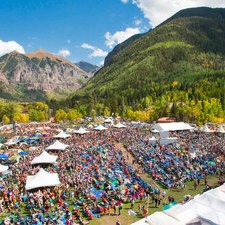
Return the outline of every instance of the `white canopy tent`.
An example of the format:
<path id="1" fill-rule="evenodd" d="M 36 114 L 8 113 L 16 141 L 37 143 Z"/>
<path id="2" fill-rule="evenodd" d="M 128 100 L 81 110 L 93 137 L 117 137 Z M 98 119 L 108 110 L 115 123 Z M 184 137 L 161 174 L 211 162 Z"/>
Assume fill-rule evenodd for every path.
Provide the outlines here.
<path id="1" fill-rule="evenodd" d="M 113 121 L 111 118 L 108 118 L 104 120 L 104 123 L 111 123 L 112 125 Z"/>
<path id="2" fill-rule="evenodd" d="M 222 125 L 220 126 L 219 127 L 219 132 L 221 133 L 225 133 L 225 131 Z"/>
<path id="3" fill-rule="evenodd" d="M 202 225 L 206 225 L 225 224 L 225 184 L 221 185 L 221 186 L 206 192 L 201 195 L 197 195 L 194 199 L 184 204 L 183 205 L 179 204 L 169 209 L 162 212 L 157 212 L 147 217 L 147 219 L 143 219 L 131 225 L 143 225 L 147 224 L 156 225 L 166 225 L 170 224 L 175 225 L 195 225 L 197 224 Z"/>
<path id="4" fill-rule="evenodd" d="M 26 185 L 26 190 L 29 190 L 42 187 L 57 186 L 60 184 L 59 178 L 57 173 L 50 173 L 41 168 L 39 172 L 37 174 L 29 176 L 27 176 Z"/>
<path id="5" fill-rule="evenodd" d="M 126 128 L 127 126 L 121 123 L 118 123 L 112 127 L 119 128 Z"/>
<path id="6" fill-rule="evenodd" d="M 53 144 L 47 147 L 46 150 L 64 150 L 70 146 L 68 145 L 67 145 L 58 141 L 57 139 Z"/>
<path id="7" fill-rule="evenodd" d="M 31 161 L 31 165 L 40 164 L 54 164 L 56 161 L 58 157 L 59 156 L 55 156 L 51 155 L 45 151 L 43 151 L 42 154 L 36 157 Z"/>
<path id="8" fill-rule="evenodd" d="M 208 133 L 210 133 L 211 132 L 206 123 L 204 126 L 200 128 L 201 132 Z"/>
<path id="9" fill-rule="evenodd" d="M 154 130 L 158 130 L 159 132 L 162 131 L 174 131 L 187 130 L 191 130 L 195 129 L 188 124 L 189 123 L 179 122 L 173 122 L 169 123 L 156 123 L 153 127 Z"/>
<path id="10" fill-rule="evenodd" d="M 101 131 L 103 130 L 107 130 L 106 126 L 105 128 L 102 124 L 101 124 L 96 127 L 92 129 L 96 130 Z"/>
<path id="11" fill-rule="evenodd" d="M 53 136 L 53 138 L 59 138 L 64 139 L 72 136 L 70 134 L 66 134 L 66 133 L 62 131 L 58 134 Z"/>
<path id="12" fill-rule="evenodd" d="M 0 165 L 0 173 L 2 173 L 3 174 L 8 172 L 8 168 L 10 167 L 4 165 Z"/>
<path id="13" fill-rule="evenodd" d="M 73 133 L 80 134 L 85 134 L 91 132 L 89 131 L 88 131 L 85 129 L 81 127 L 77 130 L 74 130 Z"/>

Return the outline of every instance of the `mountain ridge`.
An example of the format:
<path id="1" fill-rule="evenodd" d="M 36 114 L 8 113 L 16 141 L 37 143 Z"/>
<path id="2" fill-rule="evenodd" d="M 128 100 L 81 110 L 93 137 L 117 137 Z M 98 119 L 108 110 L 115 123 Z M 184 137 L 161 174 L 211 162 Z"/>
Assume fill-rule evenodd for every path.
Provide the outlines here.
<path id="1" fill-rule="evenodd" d="M 90 75 L 75 65 L 71 62 L 63 58 L 56 55 L 50 53 L 44 50 L 38 50 L 31 53 L 21 54 L 16 51 L 6 54 L 0 58 L 0 68 L 2 85 L 7 83 L 11 88 L 11 89 L 23 91 L 26 93 L 27 90 L 37 90 L 43 93 L 43 94 L 47 99 L 48 92 L 55 93 L 59 91 L 62 93 L 64 91 L 66 96 L 66 91 L 73 91 L 79 88 L 89 79 Z M 29 100 L 29 98 L 22 93 L 18 93 L 16 97 L 21 96 L 21 97 Z"/>

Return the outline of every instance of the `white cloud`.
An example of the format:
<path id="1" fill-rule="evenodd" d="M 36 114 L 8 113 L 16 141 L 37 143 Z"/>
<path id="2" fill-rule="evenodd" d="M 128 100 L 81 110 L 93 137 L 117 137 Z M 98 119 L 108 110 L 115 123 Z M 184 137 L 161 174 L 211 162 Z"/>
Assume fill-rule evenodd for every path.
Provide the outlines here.
<path id="1" fill-rule="evenodd" d="M 25 53 L 24 49 L 21 45 L 14 41 L 11 41 L 5 42 L 1 40 L 0 41 L 0 56 L 4 55 L 11 52 L 15 50 L 18 52 L 23 54 L 24 53 Z"/>
<path id="2" fill-rule="evenodd" d="M 170 0 L 168 3 L 168 0 L 132 0 L 132 3 L 137 5 L 141 10 L 146 18 L 148 19 L 150 24 L 154 27 L 158 25 L 170 17 L 174 14 L 182 9 L 194 7 L 199 7 L 203 6 L 210 7 L 225 7 L 225 1 L 219 0 Z"/>
<path id="3" fill-rule="evenodd" d="M 130 37 L 138 33 L 140 33 L 140 29 L 138 28 L 127 28 L 123 31 L 118 31 L 113 34 L 112 34 L 109 32 L 108 31 L 105 35 L 106 41 L 106 45 L 111 48 L 115 45 L 120 43 L 124 41 Z"/>
<path id="4" fill-rule="evenodd" d="M 139 19 L 136 19 L 134 22 L 136 26 L 137 24 L 137 26 L 141 24 L 143 22 Z"/>
<path id="5" fill-rule="evenodd" d="M 125 4 L 129 2 L 129 0 L 121 0 L 121 2 Z"/>
<path id="6" fill-rule="evenodd" d="M 63 50 L 59 50 L 58 54 L 57 52 L 58 55 L 63 57 L 66 58 L 66 57 L 71 55 L 70 51 L 65 49 L 61 49 Z"/>
<path id="7" fill-rule="evenodd" d="M 92 50 L 92 53 L 89 55 L 91 58 L 96 57 L 104 57 L 109 53 L 105 51 L 104 51 L 101 49 L 94 46 L 90 45 L 86 43 L 84 43 L 80 46 L 83 48 Z"/>

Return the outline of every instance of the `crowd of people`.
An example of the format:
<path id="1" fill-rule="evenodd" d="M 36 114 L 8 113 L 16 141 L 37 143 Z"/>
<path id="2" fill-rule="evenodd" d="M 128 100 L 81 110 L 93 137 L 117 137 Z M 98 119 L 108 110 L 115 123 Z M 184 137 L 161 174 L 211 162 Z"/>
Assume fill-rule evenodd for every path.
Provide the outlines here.
<path id="1" fill-rule="evenodd" d="M 73 134 L 69 137 L 60 141 L 70 146 L 65 151 L 47 151 L 53 155 L 58 155 L 57 164 L 31 166 L 31 161 L 55 141 L 54 135 L 57 131 L 58 127 L 54 125 L 43 126 L 43 130 L 38 130 L 42 135 L 42 140 L 31 149 L 28 145 L 21 146 L 27 153 L 17 163 L 9 165 L 8 174 L 0 179 L 0 214 L 5 215 L 12 215 L 3 220 L 2 224 L 64 224 L 68 225 L 78 223 L 85 224 L 87 219 L 120 213 L 123 203 L 130 202 L 131 204 L 137 200 L 146 198 L 151 195 L 156 207 L 160 204 L 158 196 L 166 194 L 142 180 L 134 165 L 128 163 L 124 154 L 117 144 L 121 142 L 132 155 L 135 163 L 139 165 L 142 172 L 147 172 L 157 181 L 168 188 L 180 187 L 185 188 L 185 181 L 200 179 L 210 174 L 219 173 L 223 178 L 224 172 L 224 137 L 218 134 L 205 134 L 187 131 L 174 133 L 178 138 L 178 143 L 161 147 L 157 142 L 153 145 L 149 140 L 152 135 L 148 126 L 130 124 L 126 128 L 120 129 L 112 128 L 102 131 L 92 131 L 84 135 Z M 28 191 L 25 189 L 27 176 L 36 174 L 43 167 L 47 172 L 58 173 L 61 185 L 54 187 L 44 187 Z M 33 136 L 37 131 L 30 126 L 17 128 L 17 135 Z M 10 153 L 10 148 L 4 150 Z"/>

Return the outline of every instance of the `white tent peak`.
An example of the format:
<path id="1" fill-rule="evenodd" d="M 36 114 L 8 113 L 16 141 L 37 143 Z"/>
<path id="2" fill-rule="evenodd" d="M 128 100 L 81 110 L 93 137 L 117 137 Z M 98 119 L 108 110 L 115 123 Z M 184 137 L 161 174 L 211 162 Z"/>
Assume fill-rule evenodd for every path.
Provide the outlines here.
<path id="1" fill-rule="evenodd" d="M 113 126 L 116 128 L 126 128 L 126 125 L 123 124 L 119 122 L 120 123 L 118 123 L 115 125 Z"/>
<path id="2" fill-rule="evenodd" d="M 64 150 L 68 147 L 70 146 L 63 143 L 59 142 L 61 141 L 56 140 L 53 144 L 47 147 L 46 150 Z"/>
<path id="3" fill-rule="evenodd" d="M 53 136 L 53 138 L 60 138 L 64 139 L 72 136 L 70 134 L 66 134 L 66 133 L 62 131 L 56 135 Z"/>
<path id="4" fill-rule="evenodd" d="M 108 128 L 105 127 L 101 124 L 96 127 L 92 129 L 97 130 L 103 131 L 101 130 L 106 130 Z"/>
<path id="5" fill-rule="evenodd" d="M 59 156 L 54 156 L 50 154 L 45 151 L 44 151 L 41 153 L 42 154 L 36 157 L 31 161 L 31 165 L 38 164 L 46 163 L 53 164 L 55 163 L 58 157 Z"/>
<path id="6" fill-rule="evenodd" d="M 81 126 L 78 130 L 74 130 L 74 133 L 79 134 L 83 134 L 91 132 L 89 131 L 88 131 L 82 127 Z"/>
<path id="7" fill-rule="evenodd" d="M 207 133 L 211 132 L 206 123 L 201 129 L 201 131 Z"/>
<path id="8" fill-rule="evenodd" d="M 57 186 L 60 184 L 59 178 L 57 173 L 50 173 L 46 171 L 42 168 L 41 168 L 37 174 L 29 176 L 27 176 L 26 185 L 26 190 L 29 190 L 42 187 Z"/>

